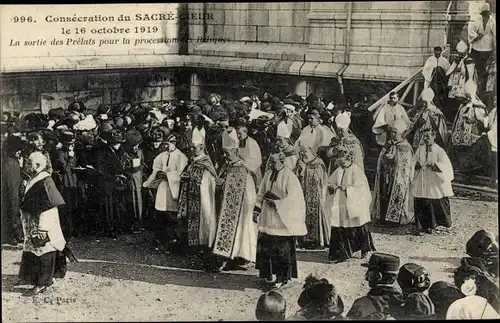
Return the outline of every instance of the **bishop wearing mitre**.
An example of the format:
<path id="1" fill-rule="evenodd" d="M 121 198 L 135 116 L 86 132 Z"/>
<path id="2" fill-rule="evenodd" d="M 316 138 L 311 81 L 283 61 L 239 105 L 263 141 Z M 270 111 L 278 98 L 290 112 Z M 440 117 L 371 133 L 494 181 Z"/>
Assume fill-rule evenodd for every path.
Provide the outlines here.
<path id="1" fill-rule="evenodd" d="M 205 140 L 204 133 L 195 128 L 193 131 L 191 143 L 192 159 L 191 163 L 186 167 L 181 175 L 177 217 L 182 220 L 182 225 L 186 233 L 188 246 L 202 248 L 202 250 L 211 248 L 214 242 L 217 225 L 217 220 L 215 200 L 215 194 L 217 173 L 210 159 L 205 151 Z"/>

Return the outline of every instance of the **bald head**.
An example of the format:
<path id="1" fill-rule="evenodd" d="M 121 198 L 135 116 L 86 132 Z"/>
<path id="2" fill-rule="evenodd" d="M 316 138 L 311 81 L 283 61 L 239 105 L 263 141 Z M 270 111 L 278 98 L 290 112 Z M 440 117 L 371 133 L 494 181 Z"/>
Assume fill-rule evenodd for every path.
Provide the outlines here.
<path id="1" fill-rule="evenodd" d="M 29 168 L 30 171 L 34 174 L 36 174 L 43 170 L 47 167 L 47 159 L 45 155 L 41 152 L 36 151 L 30 154 L 28 158 Z"/>

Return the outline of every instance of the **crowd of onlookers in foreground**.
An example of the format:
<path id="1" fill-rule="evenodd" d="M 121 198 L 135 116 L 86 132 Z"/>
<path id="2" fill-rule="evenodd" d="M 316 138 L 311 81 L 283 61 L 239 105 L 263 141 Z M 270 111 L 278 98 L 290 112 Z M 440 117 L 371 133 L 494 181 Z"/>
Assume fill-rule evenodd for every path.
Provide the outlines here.
<path id="1" fill-rule="evenodd" d="M 498 238 L 483 229 L 473 235 L 466 244 L 467 257 L 463 257 L 459 267 L 454 270 L 454 283 L 443 281 L 431 282 L 430 275 L 423 266 L 413 263 L 407 263 L 401 266 L 399 256 L 377 252 L 372 254 L 367 264 L 361 264 L 368 268 L 365 277 L 371 288 L 367 295 L 355 300 L 351 308 L 347 310 L 338 291 L 330 281 L 309 275 L 306 280 L 298 300 L 299 310 L 294 314 L 287 313 L 287 301 L 283 295 L 274 290 L 265 293 L 258 299 L 255 313 L 257 320 L 263 321 L 278 320 L 416 320 L 443 319 L 498 319 L 500 306 L 498 283 Z"/>

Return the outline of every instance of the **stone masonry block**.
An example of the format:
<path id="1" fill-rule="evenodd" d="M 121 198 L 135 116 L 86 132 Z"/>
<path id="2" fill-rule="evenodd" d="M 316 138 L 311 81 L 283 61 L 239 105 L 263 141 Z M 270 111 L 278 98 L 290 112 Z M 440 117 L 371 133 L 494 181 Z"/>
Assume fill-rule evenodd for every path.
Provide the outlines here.
<path id="1" fill-rule="evenodd" d="M 224 17 L 224 25 L 226 26 L 231 25 L 235 25 L 238 23 L 237 20 L 237 12 L 234 10 L 225 10 Z"/>
<path id="2" fill-rule="evenodd" d="M 302 27 L 306 27 L 309 25 L 309 21 L 307 17 L 307 15 L 308 11 L 296 10 L 298 11 L 292 11 L 292 24 L 293 26 Z"/>
<path id="3" fill-rule="evenodd" d="M 119 88 L 121 85 L 121 77 L 119 73 L 100 73 L 96 74 L 92 74 L 88 75 L 88 88 L 90 89 L 101 88 Z"/>
<path id="4" fill-rule="evenodd" d="M 112 103 L 111 98 L 113 89 L 103 89 L 103 104 L 110 104 Z"/>
<path id="5" fill-rule="evenodd" d="M 50 92 L 57 91 L 57 85 L 56 78 L 52 76 L 34 76 L 30 77 L 23 77 L 17 78 L 17 93 L 28 94 L 33 94 L 41 92 Z"/>
<path id="6" fill-rule="evenodd" d="M 88 76 L 80 74 L 71 74 L 67 75 L 60 75 L 56 77 L 57 85 L 57 91 L 71 91 L 86 90 L 88 85 Z"/>
<path id="7" fill-rule="evenodd" d="M 20 83 L 18 78 L 14 77 L 3 77 L 0 81 L 0 93 L 1 95 L 10 94 L 16 94 L 20 93 Z"/>
<path id="8" fill-rule="evenodd" d="M 65 108 L 71 103 L 75 101 L 82 101 L 89 110 L 95 110 L 98 105 L 102 103 L 103 91 L 99 89 L 95 89 L 91 90 L 63 92 L 41 93 L 41 107 L 42 113 L 46 113 L 51 109 L 62 107 Z"/>
<path id="9" fill-rule="evenodd" d="M 211 10 L 208 12 L 206 13 L 211 14 L 212 14 L 213 19 L 207 19 L 207 23 L 210 24 L 224 24 L 225 22 L 225 10 L 220 10 Z"/>
<path id="10" fill-rule="evenodd" d="M 372 46 L 381 46 L 382 33 L 382 29 L 379 27 L 374 27 L 370 29 L 370 34 L 369 45 Z"/>
<path id="11" fill-rule="evenodd" d="M 269 26 L 269 11 L 261 10 L 253 10 L 249 12 L 249 16 L 248 23 L 249 25 L 260 26 Z"/>
<path id="12" fill-rule="evenodd" d="M 257 40 L 257 27 L 255 26 L 235 26 L 235 40 L 240 41 L 251 41 L 253 42 Z"/>
<path id="13" fill-rule="evenodd" d="M 360 46 L 367 45 L 369 44 L 370 34 L 370 29 L 352 28 L 351 31 L 351 45 L 354 46 Z"/>
<path id="14" fill-rule="evenodd" d="M 350 54 L 350 62 L 351 64 L 364 65 L 377 65 L 378 63 L 379 53 L 362 52 L 352 51 Z"/>
<path id="15" fill-rule="evenodd" d="M 161 99 L 164 101 L 171 100 L 175 99 L 175 86 L 171 85 L 172 86 L 166 86 L 162 87 L 161 95 Z"/>
<path id="16" fill-rule="evenodd" d="M 224 25 L 214 25 L 214 37 L 217 38 L 223 38 L 224 36 Z"/>
<path id="17" fill-rule="evenodd" d="M 279 10 L 278 13 L 278 26 L 287 26 L 289 27 L 294 26 L 293 23 L 293 11 L 289 10 Z"/>
<path id="18" fill-rule="evenodd" d="M 268 11 L 269 23 L 268 25 L 272 27 L 274 26 L 278 26 L 280 25 L 279 18 L 279 13 L 280 11 L 275 9 L 271 9 Z"/>
<path id="19" fill-rule="evenodd" d="M 121 89 L 113 89 L 111 92 L 111 104 L 118 104 L 124 102 L 128 102 L 133 101 L 134 95 L 133 90 L 120 88 Z"/>
<path id="20" fill-rule="evenodd" d="M 1 101 L 2 111 L 19 111 L 24 114 L 40 111 L 40 100 L 38 95 L 32 94 L 6 94 L 1 96 Z"/>
<path id="21" fill-rule="evenodd" d="M 257 29 L 257 41 L 270 42 L 275 42 L 279 41 L 279 30 L 278 28 L 268 27 L 258 26 Z"/>
<path id="22" fill-rule="evenodd" d="M 225 25 L 224 28 L 223 38 L 227 40 L 228 41 L 232 41 L 236 40 L 237 42 L 237 39 L 235 39 L 235 26 L 231 26 Z"/>
<path id="23" fill-rule="evenodd" d="M 240 9 L 233 12 L 235 12 L 235 21 L 234 25 L 240 25 L 244 26 L 248 24 L 249 16 L 249 12 L 251 11 L 247 10 Z"/>
<path id="24" fill-rule="evenodd" d="M 306 61 L 315 62 L 333 62 L 333 55 L 332 51 L 324 50 L 325 51 L 319 50 L 315 50 L 313 51 L 311 50 L 306 53 Z"/>
<path id="25" fill-rule="evenodd" d="M 304 39 L 304 28 L 302 27 L 279 27 L 280 35 L 279 40 L 280 42 L 289 43 L 303 43 Z"/>

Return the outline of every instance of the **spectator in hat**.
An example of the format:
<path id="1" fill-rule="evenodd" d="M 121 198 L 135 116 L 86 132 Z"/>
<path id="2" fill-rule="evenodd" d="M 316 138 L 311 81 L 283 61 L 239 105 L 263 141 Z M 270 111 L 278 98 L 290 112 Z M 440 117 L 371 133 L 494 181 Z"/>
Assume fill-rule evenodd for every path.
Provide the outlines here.
<path id="1" fill-rule="evenodd" d="M 412 263 L 405 263 L 399 270 L 397 278 L 397 282 L 401 289 L 405 298 L 412 293 L 422 293 L 427 290 L 430 286 L 430 282 L 429 275 L 426 269 L 418 264 Z"/>
<path id="2" fill-rule="evenodd" d="M 147 180 L 143 183 L 143 187 L 157 189 L 155 204 L 157 227 L 160 228 L 156 233 L 157 237 L 161 241 L 171 244 L 177 244 L 180 238 L 179 233 L 179 225 L 177 217 L 178 205 L 178 199 L 180 180 L 180 176 L 187 164 L 188 160 L 184 153 L 177 149 L 177 136 L 171 133 L 166 138 L 166 150 L 158 155 L 153 161 L 152 173 Z"/>
<path id="3" fill-rule="evenodd" d="M 136 129 L 130 129 L 125 135 L 125 141 L 124 145 L 125 153 L 125 174 L 128 180 L 127 190 L 123 193 L 129 196 L 126 198 L 127 204 L 127 213 L 129 216 L 125 221 L 125 230 L 131 232 L 144 230 L 144 225 L 142 216 L 143 210 L 142 188 L 143 178 L 144 153 L 140 146 L 143 141 L 142 135 Z"/>
<path id="4" fill-rule="evenodd" d="M 314 278 L 316 281 L 312 284 L 303 290 L 299 298 L 299 306 L 302 308 L 294 315 L 286 319 L 291 321 L 295 320 L 343 320 L 342 314 L 344 311 L 344 305 L 342 299 L 336 290 L 335 286 L 325 279 L 318 280 Z"/>
<path id="5" fill-rule="evenodd" d="M 77 165 L 77 157 L 75 154 L 75 143 L 76 141 L 74 133 L 70 131 L 64 131 L 61 135 L 60 139 L 63 146 L 61 149 L 56 152 L 54 160 L 54 172 L 53 177 L 56 185 L 66 203 L 59 208 L 61 216 L 61 225 L 65 237 L 69 239 L 75 235 L 75 220 L 79 215 L 77 214 L 78 208 L 78 181 L 75 169 Z"/>
<path id="6" fill-rule="evenodd" d="M 96 112 L 95 120 L 101 122 L 103 122 L 109 119 L 109 113 L 111 112 L 111 108 L 109 105 L 105 104 L 100 104 L 97 109 Z"/>
<path id="7" fill-rule="evenodd" d="M 386 319 L 390 317 L 394 318 L 399 316 L 401 309 L 403 296 L 401 291 L 394 286 L 397 277 L 400 261 L 398 256 L 376 252 L 372 254 L 368 263 L 361 265 L 368 268 L 365 277 L 371 288 L 367 295 L 360 298 L 355 301 L 346 316 L 349 319 Z"/>
<path id="8" fill-rule="evenodd" d="M 1 154 L 1 194 L 2 198 L 1 215 L 1 243 L 16 244 L 21 241 L 22 235 L 22 230 L 20 221 L 19 202 L 19 194 L 21 182 L 21 172 L 20 161 L 22 148 L 25 143 L 19 137 L 13 136 L 8 136 L 6 142 L 2 145 Z"/>
<path id="9" fill-rule="evenodd" d="M 99 186 L 102 190 L 101 194 L 104 200 L 101 204 L 101 214 L 103 217 L 104 226 L 103 227 L 104 234 L 109 237 L 116 237 L 118 233 L 122 233 L 126 209 L 126 196 L 123 192 L 127 187 L 127 178 L 125 175 L 126 155 L 122 145 L 125 141 L 123 134 L 119 129 L 114 129 L 104 134 L 104 139 L 106 143 L 100 152 L 96 168 L 101 173 Z"/>
<path id="10" fill-rule="evenodd" d="M 92 131 L 81 131 L 77 137 L 77 141 L 75 144 L 75 155 L 77 159 L 77 167 L 75 170 L 77 175 L 79 191 L 78 198 L 78 216 L 75 220 L 75 225 L 78 234 L 84 235 L 99 232 L 101 218 L 99 215 L 100 210 L 98 206 L 101 196 L 98 185 L 100 176 L 96 169 L 99 151 L 95 145 L 97 142 L 96 137 Z"/>
<path id="11" fill-rule="evenodd" d="M 496 237 L 490 232 L 486 230 L 479 230 L 467 241 L 466 246 L 466 250 L 467 254 L 471 257 L 476 258 L 484 264 L 490 274 L 498 277 L 498 272 L 499 268 L 498 261 L 499 256 L 498 237 Z"/>
<path id="12" fill-rule="evenodd" d="M 164 142 L 165 134 L 160 128 L 154 128 L 143 143 L 142 150 L 144 154 L 144 160 L 143 177 L 145 181 L 153 172 L 153 161 L 158 155 L 166 150 Z M 143 197 L 143 218 L 144 222 L 152 220 L 154 216 L 156 189 L 143 187 L 142 191 Z"/>
<path id="13" fill-rule="evenodd" d="M 457 300 L 466 296 L 461 292 L 459 288 L 452 284 L 444 281 L 439 281 L 432 284 L 428 292 L 429 297 L 434 305 L 435 309 L 435 314 L 437 319 L 446 319 L 446 313 L 450 305 Z"/>
<path id="14" fill-rule="evenodd" d="M 267 162 L 272 150 L 276 143 L 276 133 L 275 128 L 270 125 L 271 121 L 268 116 L 261 116 L 254 120 L 253 120 L 247 128 L 249 131 L 249 136 L 254 139 L 257 143 L 261 150 L 262 158 L 261 172 L 264 172 Z"/>
<path id="15" fill-rule="evenodd" d="M 258 300 L 255 312 L 256 319 L 259 321 L 284 321 L 286 314 L 286 299 L 279 293 L 275 291 L 271 291 L 261 295 Z"/>

